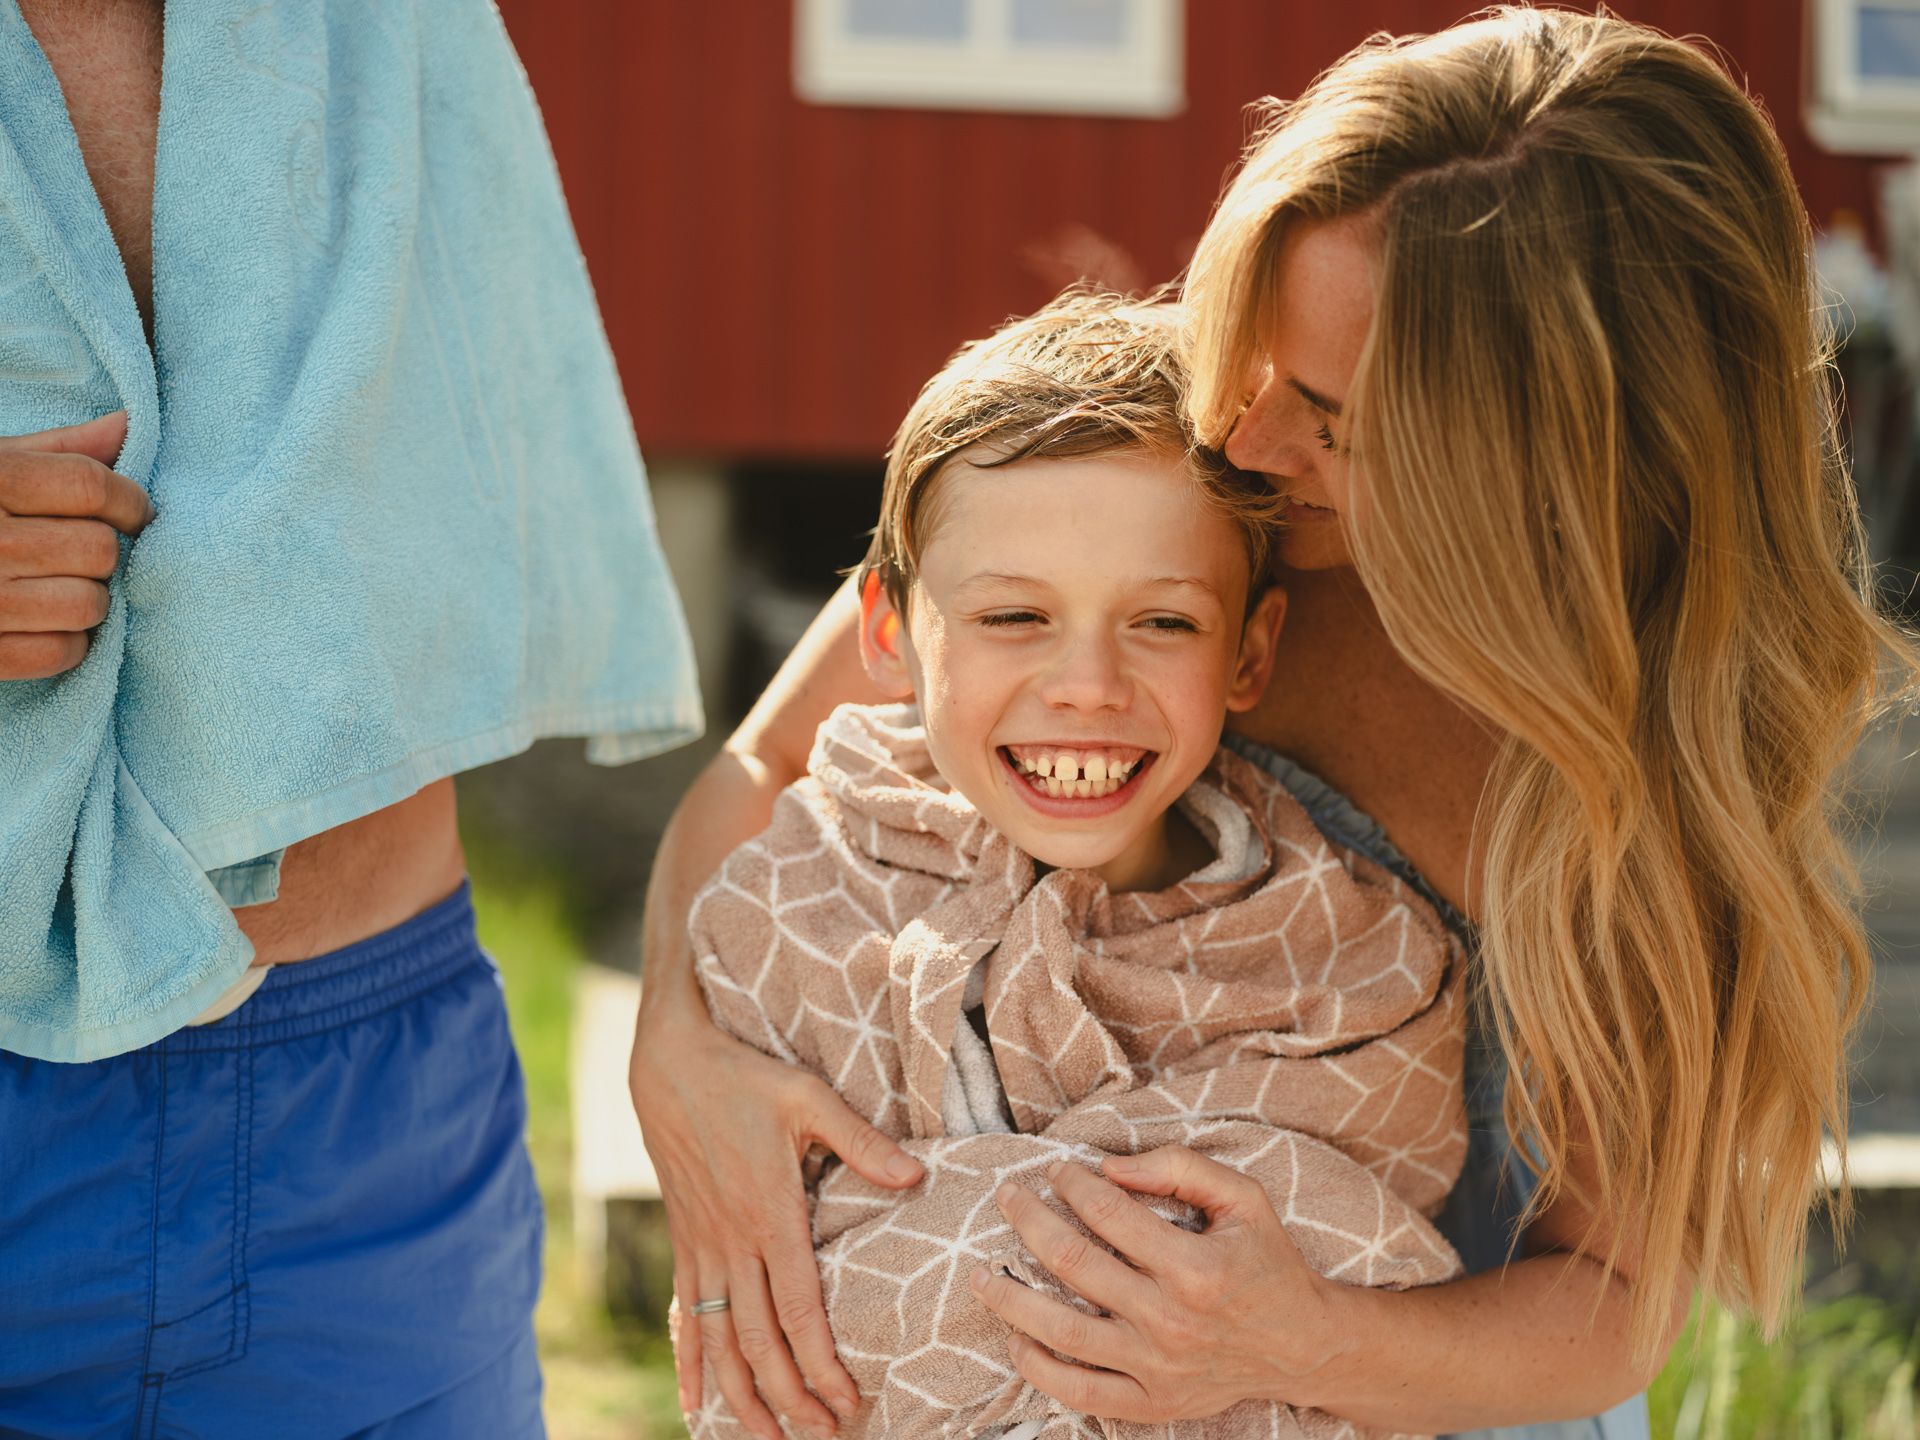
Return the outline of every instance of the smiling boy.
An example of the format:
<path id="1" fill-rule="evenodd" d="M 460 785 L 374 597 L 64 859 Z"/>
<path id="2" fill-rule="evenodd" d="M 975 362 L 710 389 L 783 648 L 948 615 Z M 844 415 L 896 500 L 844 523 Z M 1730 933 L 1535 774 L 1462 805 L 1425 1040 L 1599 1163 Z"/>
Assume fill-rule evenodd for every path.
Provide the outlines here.
<path id="1" fill-rule="evenodd" d="M 1460 958 L 1436 917 L 1388 875 L 1324 841 L 1286 790 L 1219 746 L 1225 715 L 1252 706 L 1267 683 L 1285 599 L 1267 580 L 1273 498 L 1261 482 L 1192 447 L 1180 419 L 1179 314 L 1170 308 L 1073 293 L 959 353 L 922 391 L 891 448 L 880 522 L 862 572 L 862 656 L 876 684 L 909 705 L 841 708 L 820 731 L 807 779 L 783 793 L 769 831 L 735 853 L 695 903 L 691 925 L 699 976 L 717 1022 L 765 1051 L 825 1075 L 850 1104 L 926 1164 L 927 1180 L 905 1197 L 830 1166 L 814 1185 L 814 1234 L 835 1342 L 867 1401 L 841 1434 L 1098 1435 L 1099 1427 L 1024 1383 L 1008 1361 L 1007 1326 L 979 1300 L 1017 1311 L 1022 1296 L 1069 1293 L 1101 1307 L 1132 1272 L 1050 1211 L 1045 1252 L 1029 1255 L 1001 1213 L 1031 1202 L 1060 1165 L 1180 1143 L 1246 1170 L 1274 1195 L 1308 1263 L 1343 1282 L 1400 1287 L 1450 1278 L 1458 1260 L 1425 1220 L 1447 1193 L 1462 1154 Z M 1239 1404 L 1179 1435 L 1351 1434 L 1329 1416 L 1270 1403 L 1242 1377 L 1219 1378 Z M 712 1383 L 690 1425 L 698 1436 L 742 1433 Z M 703 1316 L 725 1311 L 729 1296 L 699 1296 Z"/>

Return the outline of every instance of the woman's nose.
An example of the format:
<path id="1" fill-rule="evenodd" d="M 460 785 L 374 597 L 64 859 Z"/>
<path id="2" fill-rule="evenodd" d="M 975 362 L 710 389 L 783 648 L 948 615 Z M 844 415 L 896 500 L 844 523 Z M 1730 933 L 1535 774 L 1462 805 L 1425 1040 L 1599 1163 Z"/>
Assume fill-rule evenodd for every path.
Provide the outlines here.
<path id="1" fill-rule="evenodd" d="M 1259 391 L 1241 414 L 1229 434 L 1224 448 L 1228 461 L 1241 470 L 1271 474 L 1290 474 L 1297 466 L 1297 456 L 1286 442 L 1273 399 L 1273 387 L 1269 383 Z"/>
<path id="2" fill-rule="evenodd" d="M 1131 698 L 1131 684 L 1117 643 L 1109 636 L 1090 636 L 1068 641 L 1041 683 L 1041 700 L 1051 708 L 1094 710 L 1123 708 Z"/>

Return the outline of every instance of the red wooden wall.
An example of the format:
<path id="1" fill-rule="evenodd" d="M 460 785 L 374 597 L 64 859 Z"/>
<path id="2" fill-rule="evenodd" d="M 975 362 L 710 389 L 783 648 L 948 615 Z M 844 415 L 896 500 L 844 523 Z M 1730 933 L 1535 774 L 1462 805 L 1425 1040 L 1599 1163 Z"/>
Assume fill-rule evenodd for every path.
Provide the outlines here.
<path id="1" fill-rule="evenodd" d="M 542 107 L 644 448 L 651 457 L 873 459 L 920 384 L 957 343 L 1043 301 L 1107 242 L 1145 282 L 1168 279 L 1183 266 L 1244 138 L 1244 104 L 1264 94 L 1296 94 L 1314 74 L 1373 30 L 1432 31 L 1474 8 L 1471 0 L 1350 0 L 1336 4 L 1256 0 L 1187 0 L 1188 110 L 1167 121 L 807 106 L 792 95 L 790 5 L 784 0 L 499 0 Z M 1773 113 L 1815 218 L 1873 210 L 1870 162 L 1821 153 L 1801 125 L 1803 0 L 1614 0 L 1614 12 L 1675 32 L 1710 35 Z"/>

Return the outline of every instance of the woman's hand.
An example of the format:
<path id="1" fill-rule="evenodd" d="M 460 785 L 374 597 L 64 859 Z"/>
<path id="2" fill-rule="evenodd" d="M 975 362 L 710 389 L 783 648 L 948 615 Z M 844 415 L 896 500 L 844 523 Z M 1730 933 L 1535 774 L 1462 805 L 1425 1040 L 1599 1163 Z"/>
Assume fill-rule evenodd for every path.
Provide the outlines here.
<path id="1" fill-rule="evenodd" d="M 1007 1218 L 1036 1259 L 1065 1284 L 1109 1314 L 1093 1317 L 1004 1276 L 975 1271 L 974 1293 L 1017 1332 L 1008 1341 L 1013 1364 L 1026 1381 L 1077 1411 L 1107 1418 L 1159 1424 L 1209 1416 L 1249 1398 L 1308 1405 L 1312 1377 L 1328 1355 L 1332 1285 L 1308 1266 L 1286 1234 L 1264 1190 L 1252 1179 L 1184 1148 L 1168 1147 L 1136 1157 L 1111 1157 L 1104 1164 L 1106 1179 L 1078 1165 L 1061 1163 L 1048 1173 L 1054 1194 L 1123 1259 L 1107 1254 L 1022 1186 L 1004 1185 L 997 1198 Z M 1177 1198 L 1205 1213 L 1207 1224 L 1197 1235 L 1154 1215 L 1126 1190 Z"/>
<path id="2" fill-rule="evenodd" d="M 920 1164 L 848 1108 L 823 1081 L 722 1034 L 712 1023 L 696 994 L 643 1006 L 630 1072 L 632 1098 L 660 1181 L 671 1234 L 681 1323 L 676 1358 L 682 1407 L 691 1412 L 702 1404 L 702 1356 L 710 1359 L 732 1413 L 756 1435 L 782 1440 L 768 1404 L 798 1428 L 828 1437 L 836 1423 L 816 1395 L 847 1416 L 861 1403 L 856 1385 L 835 1356 L 814 1255 L 799 1159 L 818 1142 L 875 1185 L 901 1189 L 923 1178 Z M 731 1308 L 693 1320 L 690 1307 L 699 1299 L 728 1298 Z"/>

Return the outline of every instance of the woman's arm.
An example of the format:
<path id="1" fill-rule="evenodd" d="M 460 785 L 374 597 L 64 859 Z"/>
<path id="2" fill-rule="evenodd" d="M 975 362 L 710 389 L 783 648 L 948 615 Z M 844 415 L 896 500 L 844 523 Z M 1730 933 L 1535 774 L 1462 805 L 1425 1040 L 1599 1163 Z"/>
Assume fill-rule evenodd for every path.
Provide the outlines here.
<path id="1" fill-rule="evenodd" d="M 845 1415 L 858 1406 L 858 1391 L 837 1359 L 823 1309 L 798 1160 L 812 1144 L 824 1145 L 872 1183 L 900 1189 L 921 1179 L 921 1166 L 845 1106 L 825 1083 L 721 1034 L 710 1021 L 694 976 L 686 922 L 694 897 L 731 851 L 766 827 L 778 792 L 803 774 L 817 726 L 838 703 L 880 699 L 862 672 L 856 644 L 858 601 L 849 582 L 829 601 L 737 731 L 684 795 L 663 836 L 649 884 L 643 934 L 645 978 L 629 1077 L 634 1106 L 660 1180 L 675 1254 L 675 1286 L 683 1311 L 697 1299 L 727 1297 L 732 1308 L 682 1327 L 677 1355 L 683 1408 L 699 1408 L 703 1351 L 736 1417 L 766 1440 L 780 1440 L 780 1429 L 756 1392 L 798 1427 L 827 1436 L 836 1427 L 819 1394 Z"/>
<path id="2" fill-rule="evenodd" d="M 1624 1245 L 1611 1278 L 1600 1263 L 1613 1236 L 1570 1198 L 1555 1203 L 1528 1233 L 1537 1253 L 1498 1270 L 1444 1284 L 1397 1292 L 1340 1285 L 1313 1273 L 1288 1239 L 1264 1190 L 1240 1173 L 1183 1149 L 1169 1149 L 1104 1165 L 1109 1179 L 1069 1166 L 1054 1179 L 1055 1194 L 1151 1281 L 1151 1295 L 1104 1291 L 1104 1278 L 1034 1196 L 1011 1195 L 1007 1216 L 1042 1263 L 1067 1262 L 1075 1288 L 1113 1314 L 1123 1339 L 1090 1359 L 1108 1373 L 1063 1362 L 1043 1346 L 1071 1355 L 1087 1331 L 1084 1316 L 1003 1280 L 985 1278 L 980 1298 L 1010 1323 L 1043 1343 L 1015 1346 L 1014 1364 L 1031 1384 L 1090 1414 L 1158 1423 L 1212 1414 L 1245 1398 L 1269 1398 L 1318 1408 L 1364 1425 L 1425 1434 L 1593 1415 L 1646 1388 L 1660 1362 L 1635 1363 L 1628 1342 L 1628 1301 L 1637 1247 Z M 1208 1213 L 1207 1230 L 1190 1236 L 1154 1216 L 1108 1179 L 1137 1192 L 1176 1196 Z M 1684 1322 L 1691 1284 L 1673 1295 L 1668 1344 Z"/>

